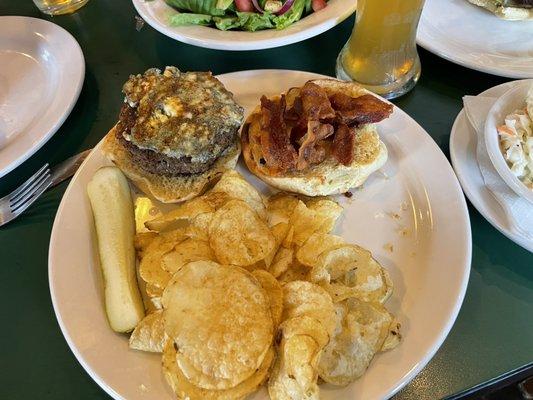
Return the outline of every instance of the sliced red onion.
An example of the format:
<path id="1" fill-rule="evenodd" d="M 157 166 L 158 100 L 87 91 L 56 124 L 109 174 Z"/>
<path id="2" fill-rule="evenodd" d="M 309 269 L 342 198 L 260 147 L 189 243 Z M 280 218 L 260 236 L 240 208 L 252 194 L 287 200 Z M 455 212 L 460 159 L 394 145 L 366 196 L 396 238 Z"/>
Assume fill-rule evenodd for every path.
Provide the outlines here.
<path id="1" fill-rule="evenodd" d="M 283 5 L 281 9 L 275 14 L 279 16 L 280 16 L 284 14 L 289 11 L 294 3 L 294 0 L 287 0 Z"/>
<path id="2" fill-rule="evenodd" d="M 256 10 L 261 13 L 264 13 L 264 11 L 261 7 L 258 2 L 258 0 L 252 0 L 252 2 Z"/>

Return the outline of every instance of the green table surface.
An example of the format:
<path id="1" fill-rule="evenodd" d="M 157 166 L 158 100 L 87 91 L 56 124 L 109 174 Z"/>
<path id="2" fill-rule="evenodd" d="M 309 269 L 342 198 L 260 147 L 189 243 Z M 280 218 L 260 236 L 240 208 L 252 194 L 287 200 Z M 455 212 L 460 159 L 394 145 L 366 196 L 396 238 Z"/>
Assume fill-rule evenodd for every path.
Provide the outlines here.
<path id="1" fill-rule="evenodd" d="M 53 164 L 96 144 L 115 122 L 122 101 L 121 86 L 128 76 L 154 66 L 174 65 L 183 70 L 210 70 L 217 74 L 239 70 L 273 68 L 303 70 L 333 75 L 335 59 L 340 49 L 349 36 L 353 17 L 320 36 L 293 45 L 267 50 L 247 52 L 227 52 L 194 47 L 169 39 L 146 25 L 138 32 L 135 27 L 135 9 L 129 0 L 92 0 L 83 9 L 70 16 L 47 17 L 39 13 L 30 0 L 0 0 L 0 15 L 22 15 L 48 19 L 65 28 L 77 39 L 83 50 L 86 62 L 85 82 L 79 99 L 70 116 L 50 141 L 24 164 L 0 180 L 0 196 L 7 194 L 45 162 Z M 533 361 L 533 255 L 509 240 L 495 229 L 469 204 L 473 238 L 472 270 L 465 300 L 455 325 L 441 348 L 424 370 L 394 398 L 399 399 L 436 399 L 446 397 L 498 377 Z M 49 191 L 20 218 L 0 229 L 0 294 L 2 302 L 0 338 L 0 399 L 105 399 L 109 398 L 84 371 L 70 351 L 60 331 L 54 315 L 48 288 L 47 263 L 49 237 L 57 207 L 67 186 L 66 182 Z M 423 72 L 416 89 L 394 102 L 425 128 L 448 157 L 450 127 L 462 106 L 461 96 L 474 95 L 506 80 L 461 67 L 420 49 Z"/>

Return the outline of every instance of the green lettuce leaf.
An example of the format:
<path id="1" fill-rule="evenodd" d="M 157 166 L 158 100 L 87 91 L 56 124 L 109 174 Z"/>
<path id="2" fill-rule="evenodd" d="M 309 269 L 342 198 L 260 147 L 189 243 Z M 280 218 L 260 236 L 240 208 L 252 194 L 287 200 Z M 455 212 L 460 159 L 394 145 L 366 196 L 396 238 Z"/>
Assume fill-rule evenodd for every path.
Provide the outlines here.
<path id="1" fill-rule="evenodd" d="M 242 22 L 241 21 L 238 17 L 214 17 L 213 20 L 214 21 L 217 28 L 221 30 L 227 30 L 236 28 L 241 27 Z"/>
<path id="2" fill-rule="evenodd" d="M 233 3 L 233 0 L 217 0 L 216 4 L 216 8 L 218 9 L 225 10 L 229 8 Z"/>
<path id="3" fill-rule="evenodd" d="M 201 25 L 205 26 L 210 25 L 212 20 L 212 16 L 203 14 L 187 13 L 176 13 L 170 17 L 169 21 L 172 26 L 195 25 Z"/>
<path id="4" fill-rule="evenodd" d="M 237 16 L 239 19 L 242 29 L 248 31 L 255 31 L 274 27 L 272 20 L 272 14 L 267 13 L 261 14 L 250 12 L 236 12 Z"/>
<path id="5" fill-rule="evenodd" d="M 283 29 L 297 21 L 301 19 L 306 3 L 306 0 L 295 0 L 290 10 L 283 15 L 274 17 L 272 21 L 277 29 Z"/>
<path id="6" fill-rule="evenodd" d="M 217 8 L 217 4 L 218 0 L 165 0 L 167 4 L 181 11 L 189 11 L 196 14 L 203 14 L 215 16 L 221 16 L 225 14 L 225 10 L 223 9 Z"/>
<path id="7" fill-rule="evenodd" d="M 306 15 L 311 13 L 312 11 L 312 0 L 305 0 L 305 13 Z"/>

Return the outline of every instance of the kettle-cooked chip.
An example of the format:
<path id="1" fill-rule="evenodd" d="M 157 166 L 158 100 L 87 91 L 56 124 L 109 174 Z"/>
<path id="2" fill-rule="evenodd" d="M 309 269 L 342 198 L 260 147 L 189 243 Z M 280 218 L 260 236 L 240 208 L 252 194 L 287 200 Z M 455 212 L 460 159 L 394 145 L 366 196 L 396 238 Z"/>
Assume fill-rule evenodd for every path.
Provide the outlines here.
<path id="1" fill-rule="evenodd" d="M 193 261 L 208 260 L 215 261 L 215 255 L 207 242 L 193 239 L 186 239 L 175 246 L 174 250 L 165 254 L 162 258 L 162 268 L 169 273 L 173 274 L 186 264 Z"/>
<path id="2" fill-rule="evenodd" d="M 282 321 L 299 316 L 308 316 L 314 318 L 322 324 L 330 336 L 333 332 L 335 325 L 333 302 L 329 293 L 319 286 L 310 282 L 304 281 L 293 281 L 283 285 L 284 297 L 284 305 Z"/>
<path id="3" fill-rule="evenodd" d="M 241 266 L 246 266 L 251 265 L 263 259 L 269 255 L 275 246 L 275 238 L 264 221 L 258 217 L 256 212 L 251 209 L 245 202 L 238 200 L 232 200 L 216 211 L 209 225 L 209 242 L 219 262 L 226 264 Z"/>
<path id="4" fill-rule="evenodd" d="M 267 203 L 267 209 L 269 220 L 270 225 L 274 225 L 280 222 L 288 223 L 296 205 L 298 204 L 299 200 L 298 196 L 292 194 L 288 194 L 283 192 L 279 192 L 269 197 Z"/>
<path id="5" fill-rule="evenodd" d="M 150 352 L 162 352 L 165 344 L 168 339 L 164 329 L 164 322 L 162 316 L 162 310 L 149 314 L 141 320 L 132 333 L 129 339 L 129 347 L 133 349 Z"/>
<path id="6" fill-rule="evenodd" d="M 387 272 L 372 257 L 370 252 L 356 245 L 345 245 L 338 248 L 331 249 L 320 256 L 319 261 L 312 269 L 310 275 L 310 280 L 320 284 L 328 291 L 335 302 L 341 301 L 349 297 L 356 297 L 363 301 L 376 302 L 383 302 L 390 296 L 392 289 L 392 284 Z"/>
<path id="7" fill-rule="evenodd" d="M 293 262 L 293 249 L 288 249 L 284 247 L 280 247 L 273 259 L 269 267 L 269 270 L 272 275 L 277 278 L 289 269 L 289 268 Z"/>
<path id="8" fill-rule="evenodd" d="M 224 390 L 212 390 L 199 388 L 189 381 L 178 366 L 176 360 L 176 349 L 170 340 L 166 345 L 163 352 L 163 371 L 166 379 L 176 395 L 178 399 L 199 400 L 241 400 L 258 389 L 266 380 L 273 360 L 275 355 L 274 350 L 270 348 L 257 371 L 247 379 L 232 388 Z"/>
<path id="9" fill-rule="evenodd" d="M 211 261 L 198 261 L 187 264 L 174 274 L 163 294 L 162 302 L 165 310 L 165 331 L 175 342 L 179 350 L 177 355 L 181 370 L 190 382 L 205 389 L 227 389 L 235 386 L 251 376 L 261 364 L 272 342 L 273 334 L 273 324 L 268 296 L 255 277 L 244 269 L 233 266 L 223 266 Z"/>
<path id="10" fill-rule="evenodd" d="M 261 194 L 236 171 L 234 170 L 229 170 L 224 173 L 220 179 L 210 192 L 211 193 L 217 193 L 222 192 L 234 199 L 243 201 L 249 205 L 263 220 L 266 220 L 266 208 Z"/>
<path id="11" fill-rule="evenodd" d="M 345 241 L 339 236 L 323 233 L 315 233 L 307 239 L 303 246 L 298 249 L 296 256 L 299 262 L 310 267 L 313 267 L 319 264 L 320 256 L 330 250 L 336 249 L 345 245 Z"/>
<path id="12" fill-rule="evenodd" d="M 139 264 L 139 276 L 153 289 L 152 292 L 156 292 L 155 288 L 160 289 L 164 289 L 171 277 L 169 273 L 162 268 L 162 262 L 163 256 L 173 250 L 173 249 L 177 243 L 185 238 L 183 231 L 178 230 L 162 234 L 161 234 L 154 238 L 144 252 L 144 255 Z M 160 295 L 155 293 L 153 294 Z"/>
<path id="13" fill-rule="evenodd" d="M 138 259 L 142 259 L 145 251 L 149 245 L 158 235 L 156 232 L 143 232 L 141 233 L 137 233 L 134 238 L 134 246 L 136 251 L 138 255 Z"/>
<path id="14" fill-rule="evenodd" d="M 302 399 L 306 400 L 319 399 L 319 390 L 317 382 L 318 376 L 317 366 L 322 349 L 329 340 L 329 336 L 320 322 L 310 316 L 299 316 L 285 321 L 280 327 L 282 334 L 278 354 L 268 385 L 269 396 L 273 400 L 285 400 Z"/>
<path id="15" fill-rule="evenodd" d="M 298 246 L 302 246 L 309 237 L 315 233 L 328 233 L 331 229 L 331 216 L 328 214 L 324 214 L 319 210 L 314 210 L 306 206 L 306 205 L 303 201 L 299 201 L 292 214 L 290 220 L 290 224 L 294 229 L 294 234 L 292 242 Z"/>
<path id="16" fill-rule="evenodd" d="M 150 299 L 155 298 L 159 298 L 161 297 L 163 293 L 164 287 L 155 286 L 155 285 L 146 282 L 145 289 L 147 295 Z"/>
<path id="17" fill-rule="evenodd" d="M 278 278 L 281 284 L 284 285 L 290 282 L 297 281 L 309 281 L 309 267 L 305 266 L 297 261 L 294 258 L 288 267 Z"/>
<path id="18" fill-rule="evenodd" d="M 288 233 L 289 229 L 288 223 L 284 222 L 280 222 L 270 228 L 275 240 L 275 244 L 273 248 L 270 253 L 266 256 L 264 260 L 265 266 L 268 269 L 272 263 Z"/>
<path id="19" fill-rule="evenodd" d="M 399 345 L 401 341 L 402 337 L 400 331 L 401 325 L 398 320 L 394 319 L 391 323 L 389 327 L 387 336 L 380 350 L 381 351 L 387 351 L 392 349 Z"/>
<path id="20" fill-rule="evenodd" d="M 252 272 L 254 276 L 259 282 L 269 297 L 271 313 L 274 325 L 275 329 L 280 323 L 283 310 L 283 289 L 280 284 L 273 275 L 268 272 L 264 270 L 259 269 Z"/>
<path id="21" fill-rule="evenodd" d="M 387 335 L 389 327 L 393 318 L 389 312 L 379 303 L 368 303 L 352 298 L 335 304 L 336 320 L 337 324 L 333 335 L 327 346 L 323 349 L 318 368 L 320 376 L 326 382 L 337 385 L 344 386 L 361 376 L 367 368 L 375 354 L 381 349 Z"/>
<path id="22" fill-rule="evenodd" d="M 326 233 L 332 231 L 335 225 L 337 220 L 342 213 L 343 209 L 338 203 L 328 198 L 312 198 L 305 202 L 308 208 L 318 213 L 324 222 L 323 223 L 319 231 Z"/>
<path id="23" fill-rule="evenodd" d="M 200 196 L 189 201 L 182 203 L 176 208 L 169 212 L 160 216 L 160 217 L 145 222 L 145 226 L 152 231 L 163 232 L 176 229 L 186 228 L 189 224 L 189 220 L 197 215 L 202 213 L 213 212 L 214 208 Z"/>

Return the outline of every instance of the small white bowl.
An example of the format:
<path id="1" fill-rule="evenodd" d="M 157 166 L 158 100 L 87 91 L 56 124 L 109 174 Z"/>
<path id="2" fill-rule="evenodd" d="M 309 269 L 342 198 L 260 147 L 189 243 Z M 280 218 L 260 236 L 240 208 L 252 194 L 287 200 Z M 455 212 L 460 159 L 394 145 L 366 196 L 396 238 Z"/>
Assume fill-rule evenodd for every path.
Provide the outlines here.
<path id="1" fill-rule="evenodd" d="M 497 127 L 503 124 L 506 116 L 517 110 L 525 107 L 525 100 L 529 89 L 533 84 L 533 78 L 527 80 L 517 81 L 515 85 L 501 96 L 494 104 L 490 110 L 485 123 L 484 135 L 487 151 L 493 165 L 501 177 L 510 188 L 518 195 L 533 203 L 533 191 L 524 185 L 511 171 L 501 151 Z"/>

